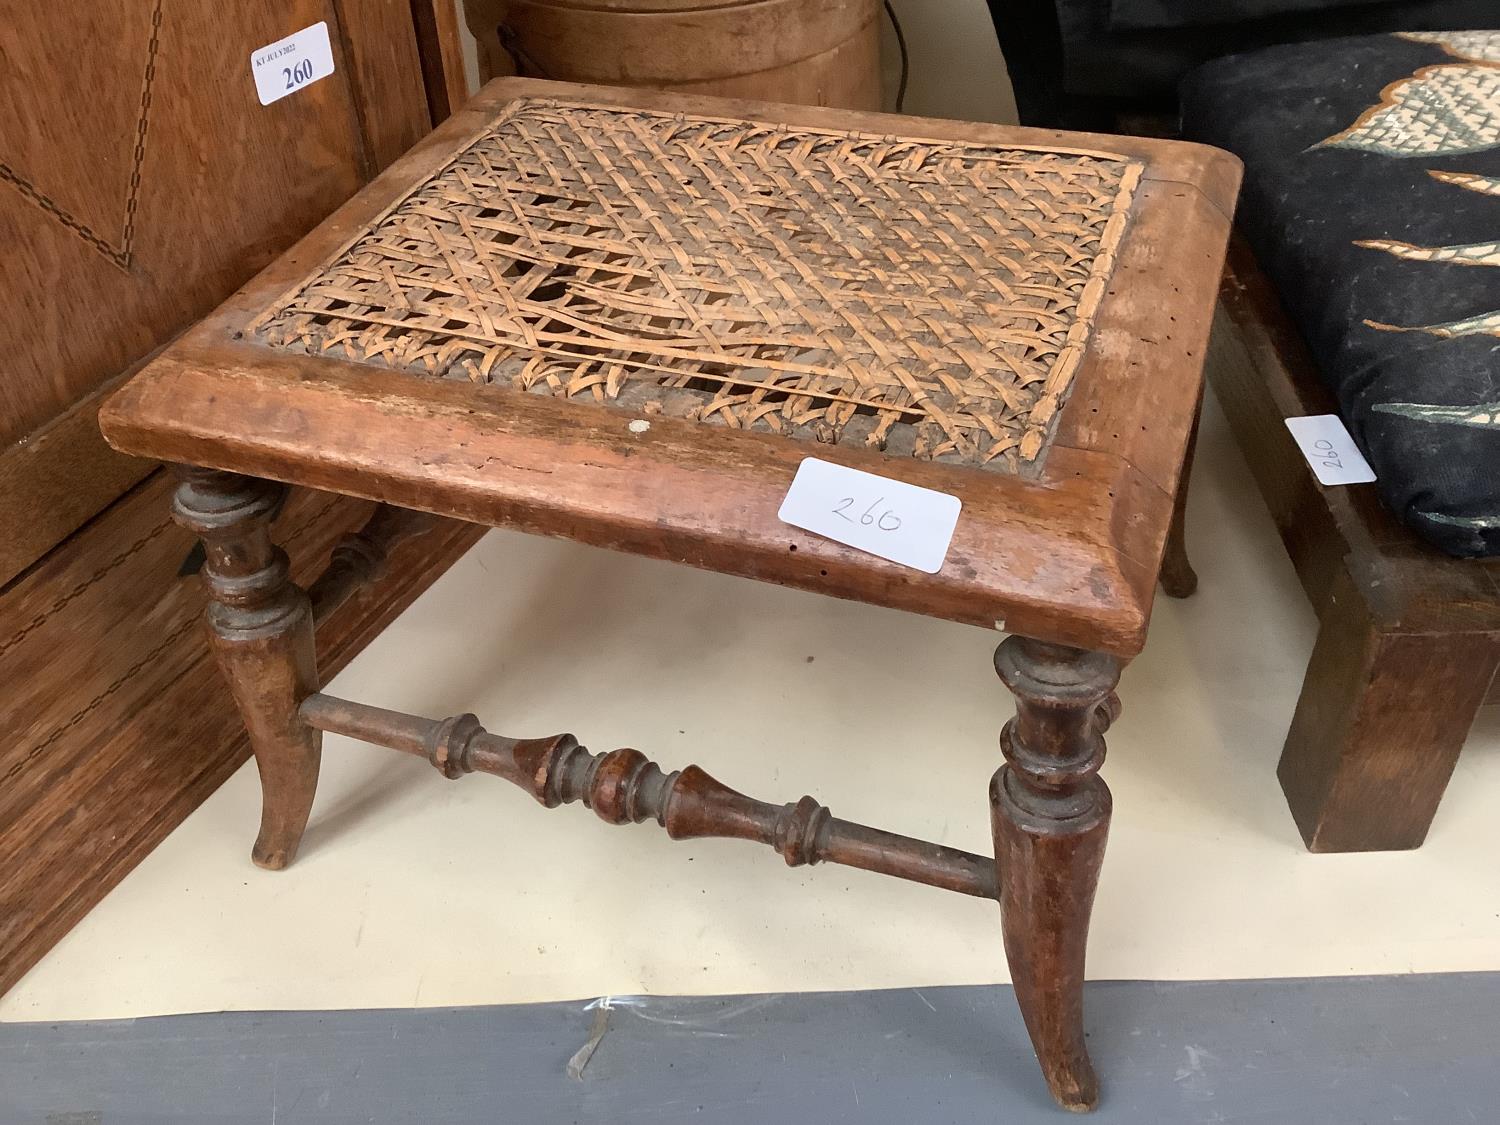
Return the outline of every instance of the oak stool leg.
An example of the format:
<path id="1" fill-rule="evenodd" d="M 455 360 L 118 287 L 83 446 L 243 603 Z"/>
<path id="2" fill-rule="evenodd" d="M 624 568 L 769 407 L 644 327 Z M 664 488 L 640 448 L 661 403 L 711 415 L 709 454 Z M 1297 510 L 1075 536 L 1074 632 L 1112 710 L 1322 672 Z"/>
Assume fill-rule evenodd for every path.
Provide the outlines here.
<path id="1" fill-rule="evenodd" d="M 1195 454 L 1202 407 L 1202 395 L 1200 391 L 1199 406 L 1189 436 L 1174 503 L 1159 579 L 1163 592 L 1174 598 L 1190 597 L 1197 589 L 1198 577 L 1192 566 L 1187 553 L 1185 526 L 1188 491 Z"/>
<path id="2" fill-rule="evenodd" d="M 297 711 L 303 699 L 317 690 L 312 614 L 307 594 L 290 582 L 287 555 L 270 541 L 270 525 L 286 486 L 218 471 L 184 467 L 178 470 L 181 480 L 173 504 L 174 518 L 201 538 L 207 555 L 202 572 L 211 598 L 207 613 L 211 644 L 245 722 L 261 781 L 263 802 L 262 821 L 251 857 L 258 866 L 281 870 L 293 861 L 311 809 L 320 764 L 321 732 L 302 722 Z"/>
<path id="3" fill-rule="evenodd" d="M 1119 678 L 1119 662 L 1110 656 L 1012 636 L 994 654 L 997 672 L 1016 698 L 1017 714 L 1002 730 L 1001 743 L 1006 762 L 995 774 L 990 787 L 992 829 L 1000 884 L 1004 944 L 1019 1005 L 1049 1088 L 1060 1106 L 1073 1111 L 1091 1110 L 1097 1101 L 1097 1082 L 1085 1043 L 1082 1008 L 1087 930 L 1111 816 L 1111 795 L 1097 773 L 1104 756 L 1103 732 L 1120 711 L 1113 689 Z"/>

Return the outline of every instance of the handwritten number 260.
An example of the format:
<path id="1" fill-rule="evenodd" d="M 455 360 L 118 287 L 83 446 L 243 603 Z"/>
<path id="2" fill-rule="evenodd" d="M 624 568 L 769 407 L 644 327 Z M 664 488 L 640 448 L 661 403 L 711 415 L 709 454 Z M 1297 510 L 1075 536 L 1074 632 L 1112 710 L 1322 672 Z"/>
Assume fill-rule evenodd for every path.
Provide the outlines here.
<path id="1" fill-rule="evenodd" d="M 1326 439 L 1318 439 L 1313 443 L 1318 452 L 1318 456 L 1322 457 L 1324 466 L 1339 469 L 1343 468 L 1337 449 L 1334 444 Z"/>
<path id="2" fill-rule="evenodd" d="M 893 531 L 901 527 L 901 520 L 888 508 L 877 516 L 875 512 L 878 506 L 883 503 L 884 497 L 880 497 L 869 506 L 858 518 L 859 523 L 866 526 L 873 525 L 883 531 Z M 854 518 L 844 513 L 856 503 L 853 497 L 842 498 L 832 511 L 850 523 L 856 522 Z"/>

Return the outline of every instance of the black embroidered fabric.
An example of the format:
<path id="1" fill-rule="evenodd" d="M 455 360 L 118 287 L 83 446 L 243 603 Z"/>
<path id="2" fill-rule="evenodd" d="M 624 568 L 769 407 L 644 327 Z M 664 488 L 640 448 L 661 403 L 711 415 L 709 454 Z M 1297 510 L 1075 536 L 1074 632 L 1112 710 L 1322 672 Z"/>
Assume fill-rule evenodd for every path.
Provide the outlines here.
<path id="1" fill-rule="evenodd" d="M 1386 35 L 1278 47 L 1217 60 L 1189 75 L 1183 90 L 1183 135 L 1233 151 L 1247 164 L 1238 223 L 1305 336 L 1350 429 L 1376 471 L 1381 496 L 1418 534 L 1455 556 L 1500 556 L 1500 31 Z"/>

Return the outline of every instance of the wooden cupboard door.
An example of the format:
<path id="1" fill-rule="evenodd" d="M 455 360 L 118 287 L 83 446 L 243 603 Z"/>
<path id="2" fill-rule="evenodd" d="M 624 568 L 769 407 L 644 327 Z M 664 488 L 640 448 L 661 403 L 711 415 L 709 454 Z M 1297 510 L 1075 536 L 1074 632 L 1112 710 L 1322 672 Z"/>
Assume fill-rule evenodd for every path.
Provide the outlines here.
<path id="1" fill-rule="evenodd" d="M 430 124 L 408 0 L 93 0 L 81 5 L 13 4 L 0 28 L 0 290 L 0 449 L 34 431 L 211 308 L 352 193 L 379 168 L 423 134 Z M 260 105 L 251 71 L 251 52 L 319 22 L 328 24 L 335 72 L 269 105 Z"/>

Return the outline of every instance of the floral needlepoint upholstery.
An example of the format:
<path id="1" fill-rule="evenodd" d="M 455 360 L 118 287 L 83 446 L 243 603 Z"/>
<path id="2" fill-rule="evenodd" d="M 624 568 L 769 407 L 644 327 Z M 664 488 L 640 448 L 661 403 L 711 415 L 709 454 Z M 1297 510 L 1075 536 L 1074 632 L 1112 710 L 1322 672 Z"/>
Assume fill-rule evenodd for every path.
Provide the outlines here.
<path id="1" fill-rule="evenodd" d="M 1247 164 L 1239 224 L 1302 330 L 1351 430 L 1379 476 L 1381 495 L 1418 533 L 1455 556 L 1500 556 L 1500 30 L 1402 33 L 1277 47 L 1214 61 L 1188 77 L 1183 91 L 1184 135 L 1231 150 Z"/>

